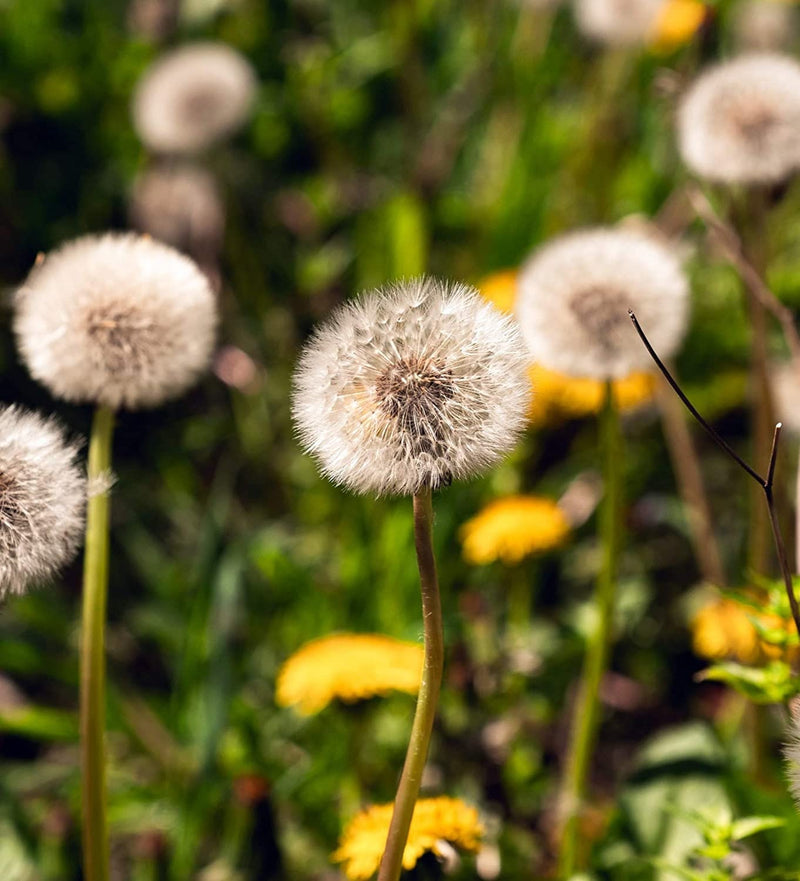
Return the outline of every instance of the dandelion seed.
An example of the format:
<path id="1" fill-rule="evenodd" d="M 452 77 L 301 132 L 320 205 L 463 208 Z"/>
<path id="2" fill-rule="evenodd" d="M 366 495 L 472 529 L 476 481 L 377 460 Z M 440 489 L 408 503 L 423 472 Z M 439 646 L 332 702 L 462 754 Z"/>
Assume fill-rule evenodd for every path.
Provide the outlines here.
<path id="1" fill-rule="evenodd" d="M 411 870 L 426 851 L 443 857 L 451 852 L 448 844 L 473 852 L 478 850 L 483 831 L 476 809 L 458 799 L 439 797 L 420 800 L 416 803 L 402 862 L 404 870 Z M 344 873 L 350 881 L 366 881 L 378 871 L 393 809 L 393 803 L 369 807 L 352 819 L 343 833 L 339 847 L 332 857 L 335 862 L 343 863 Z"/>
<path id="2" fill-rule="evenodd" d="M 575 0 L 575 16 L 578 29 L 587 37 L 600 43 L 617 46 L 643 45 L 651 39 L 666 0 Z"/>
<path id="3" fill-rule="evenodd" d="M 30 585 L 47 579 L 74 557 L 82 537 L 86 496 L 86 479 L 76 462 L 79 447 L 67 441 L 58 423 L 12 406 L 0 408 L 0 600 L 6 595 L 21 593 Z"/>
<path id="4" fill-rule="evenodd" d="M 516 564 L 531 554 L 544 552 L 558 547 L 564 543 L 570 531 L 570 525 L 564 513 L 555 502 L 549 499 L 535 496 L 510 496 L 493 501 L 461 527 L 460 535 L 465 559 L 470 563 L 480 565 L 500 561 L 507 565 Z"/>
<path id="5" fill-rule="evenodd" d="M 303 646 L 284 663 L 278 675 L 276 690 L 276 702 L 282 706 L 295 706 L 305 715 L 317 713 L 334 700 L 353 702 L 387 694 L 393 690 L 416 694 L 419 689 L 423 660 L 423 647 L 418 644 L 405 642 L 377 634 L 339 634 L 314 640 Z"/>
<path id="6" fill-rule="evenodd" d="M 593 229 L 566 235 L 544 246 L 532 256 L 520 271 L 517 313 L 523 335 L 534 359 L 545 367 L 568 375 L 612 379 L 651 369 L 649 356 L 630 325 L 627 309 L 633 309 L 650 334 L 654 346 L 665 359 L 673 354 L 682 340 L 687 321 L 688 285 L 678 260 L 667 248 L 649 237 L 625 230 Z"/>
<path id="7" fill-rule="evenodd" d="M 137 178 L 132 191 L 129 209 L 132 225 L 141 232 L 146 233 L 176 248 L 195 254 L 208 251 L 217 253 L 224 232 L 225 216 L 221 198 L 212 176 L 202 168 L 190 165 L 163 165 L 150 169 Z"/>
<path id="8" fill-rule="evenodd" d="M 185 391 L 208 365 L 215 335 L 216 311 L 214 296 L 204 275 L 191 260 L 155 240 L 130 234 L 83 237 L 63 246 L 36 265 L 15 297 L 16 312 L 14 326 L 19 348 L 30 373 L 56 396 L 72 402 L 92 402 L 114 409 L 122 407 L 133 409 L 154 406 Z"/>
<path id="9" fill-rule="evenodd" d="M 225 44 L 208 42 L 183 46 L 161 57 L 145 73 L 136 88 L 132 109 L 134 126 L 143 143 L 153 151 L 178 154 L 194 153 L 205 149 L 236 130 L 247 118 L 255 97 L 256 80 L 254 72 L 248 61 L 239 53 Z"/>
<path id="10" fill-rule="evenodd" d="M 370 293 L 344 306 L 317 331 L 302 355 L 295 376 L 293 411 L 303 446 L 317 458 L 324 473 L 334 481 L 360 492 L 412 494 L 427 486 L 437 488 L 455 478 L 466 478 L 491 465 L 514 444 L 525 425 L 530 389 L 526 373 L 528 358 L 514 322 L 483 301 L 473 288 L 422 277 Z"/>
<path id="11" fill-rule="evenodd" d="M 678 144 L 683 160 L 691 170 L 703 178 L 730 183 L 775 183 L 783 180 L 800 167 L 800 65 L 792 58 L 775 53 L 762 53 L 743 56 L 711 67 L 698 78 L 683 98 L 678 113 Z"/>

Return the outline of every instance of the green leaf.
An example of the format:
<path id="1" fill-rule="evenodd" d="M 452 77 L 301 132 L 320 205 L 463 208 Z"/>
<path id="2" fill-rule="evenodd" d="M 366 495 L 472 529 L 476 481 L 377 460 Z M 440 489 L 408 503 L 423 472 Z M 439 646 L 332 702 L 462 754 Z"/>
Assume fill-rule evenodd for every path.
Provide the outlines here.
<path id="1" fill-rule="evenodd" d="M 776 828 L 786 825 L 786 818 L 771 816 L 752 816 L 739 819 L 732 824 L 731 837 L 732 841 L 738 841 L 764 830 Z"/>
<path id="2" fill-rule="evenodd" d="M 0 713 L 0 732 L 9 733 L 38 740 L 61 741 L 78 741 L 78 722 L 75 714 L 67 712 L 45 708 L 27 706 L 19 709 L 9 710 Z"/>
<path id="3" fill-rule="evenodd" d="M 744 666 L 735 662 L 721 662 L 701 672 L 697 677 L 698 681 L 707 680 L 725 682 L 749 699 L 757 703 L 783 703 L 800 692 L 800 682 L 793 676 L 790 666 L 782 661 L 774 661 L 764 667 L 757 668 Z"/>

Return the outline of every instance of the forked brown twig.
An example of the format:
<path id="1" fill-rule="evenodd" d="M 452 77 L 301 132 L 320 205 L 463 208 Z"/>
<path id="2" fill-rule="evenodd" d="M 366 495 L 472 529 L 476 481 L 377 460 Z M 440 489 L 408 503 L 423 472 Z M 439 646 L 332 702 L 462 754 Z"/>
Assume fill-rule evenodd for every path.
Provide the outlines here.
<path id="1" fill-rule="evenodd" d="M 758 483 L 764 493 L 777 554 L 795 626 L 800 636 L 800 607 L 795 596 L 784 541 L 778 524 L 773 495 L 773 484 L 778 445 L 782 425 L 778 422 L 775 426 L 766 478 L 763 477 L 742 459 L 701 415 L 692 404 L 655 351 L 641 327 L 633 311 L 629 309 L 628 313 L 638 334 L 654 362 L 688 410 L 719 446 L 754 480 Z"/>

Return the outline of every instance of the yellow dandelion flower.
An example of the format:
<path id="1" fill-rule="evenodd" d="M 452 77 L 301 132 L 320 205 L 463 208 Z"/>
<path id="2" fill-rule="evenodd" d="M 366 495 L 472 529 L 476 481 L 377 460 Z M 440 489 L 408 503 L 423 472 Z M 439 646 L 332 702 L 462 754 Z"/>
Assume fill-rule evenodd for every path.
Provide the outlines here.
<path id="1" fill-rule="evenodd" d="M 752 620 L 755 616 L 765 627 L 777 628 L 781 626 L 793 627 L 793 623 L 780 619 L 777 615 L 759 614 L 750 607 L 730 599 L 720 598 L 701 608 L 691 623 L 694 650 L 697 655 L 713 660 L 732 658 L 744 664 L 756 665 L 781 656 L 782 652 L 778 646 L 767 644 L 761 640 Z"/>
<path id="2" fill-rule="evenodd" d="M 546 498 L 531 496 L 511 496 L 493 501 L 462 526 L 460 534 L 465 558 L 471 564 L 486 564 L 499 560 L 508 565 L 517 563 L 530 554 L 546 551 L 562 544 L 569 533 L 570 525 L 565 515 L 555 502 Z"/>
<path id="3" fill-rule="evenodd" d="M 295 706 L 302 715 L 316 714 L 335 699 L 351 702 L 387 694 L 391 689 L 414 694 L 418 693 L 423 661 L 423 646 L 375 634 L 339 634 L 314 640 L 304 645 L 284 663 L 278 675 L 276 689 L 276 702 L 282 706 Z"/>
<path id="4" fill-rule="evenodd" d="M 476 286 L 484 298 L 494 305 L 501 312 L 509 314 L 513 313 L 517 292 L 517 269 L 509 269 L 496 272 L 482 279 Z"/>
<path id="5" fill-rule="evenodd" d="M 531 421 L 540 425 L 556 422 L 564 418 L 574 418 L 599 412 L 603 406 L 604 394 L 604 382 L 596 379 L 570 377 L 536 364 L 530 368 L 529 373 L 535 392 L 529 412 Z M 637 373 L 613 381 L 612 388 L 617 407 L 622 410 L 632 409 L 653 398 L 656 388 L 656 378 L 653 373 Z"/>
<path id="6" fill-rule="evenodd" d="M 455 798 L 439 797 L 419 800 L 416 804 L 403 857 L 403 868 L 410 871 L 425 852 L 430 851 L 439 856 L 443 855 L 443 841 L 470 851 L 477 851 L 483 831 L 476 809 Z M 352 819 L 343 833 L 339 847 L 332 855 L 333 862 L 344 863 L 344 873 L 350 881 L 367 881 L 378 869 L 384 850 L 393 809 L 391 803 L 367 808 Z"/>
<path id="7" fill-rule="evenodd" d="M 652 46 L 657 51 L 668 52 L 689 41 L 705 21 L 706 13 L 706 5 L 698 0 L 668 0 L 663 5 L 657 18 L 653 33 Z"/>

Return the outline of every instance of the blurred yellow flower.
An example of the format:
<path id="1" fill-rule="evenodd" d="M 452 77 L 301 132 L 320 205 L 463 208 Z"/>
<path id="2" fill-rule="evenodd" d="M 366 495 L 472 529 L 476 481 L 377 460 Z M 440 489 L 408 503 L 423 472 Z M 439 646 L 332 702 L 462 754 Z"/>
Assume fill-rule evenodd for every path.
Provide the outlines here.
<path id="1" fill-rule="evenodd" d="M 465 559 L 472 564 L 486 564 L 499 560 L 506 564 L 515 564 L 530 554 L 546 551 L 562 544 L 569 533 L 570 525 L 565 515 L 555 502 L 547 498 L 520 495 L 502 498 L 492 502 L 461 527 L 460 534 Z"/>
<path id="2" fill-rule="evenodd" d="M 493 273 L 478 282 L 477 287 L 481 294 L 500 311 L 508 314 L 513 313 L 517 290 L 517 269 L 508 269 Z"/>
<path id="3" fill-rule="evenodd" d="M 694 652 L 700 656 L 713 660 L 732 658 L 744 664 L 756 665 L 781 656 L 783 651 L 777 646 L 768 644 L 761 640 L 752 619 L 755 618 L 766 627 L 793 629 L 793 623 L 771 614 L 759 614 L 755 609 L 731 599 L 722 598 L 713 601 L 699 610 L 691 622 Z"/>
<path id="4" fill-rule="evenodd" d="M 335 699 L 351 702 L 387 694 L 391 689 L 416 694 L 419 688 L 423 661 L 423 646 L 375 634 L 339 634 L 314 640 L 304 645 L 284 663 L 278 675 L 276 689 L 276 702 L 282 706 L 295 706 L 302 715 L 316 714 Z"/>
<path id="5" fill-rule="evenodd" d="M 531 421 L 539 425 L 546 424 L 565 418 L 573 418 L 596 413 L 602 409 L 605 391 L 603 380 L 570 377 L 536 364 L 530 368 L 529 373 L 534 389 L 534 394 L 530 410 Z M 656 375 L 649 373 L 635 373 L 613 382 L 613 394 L 618 408 L 622 410 L 632 409 L 653 398 L 656 387 Z"/>
<path id="6" fill-rule="evenodd" d="M 458 799 L 445 797 L 420 799 L 416 804 L 403 857 L 403 868 L 410 871 L 427 850 L 439 856 L 443 855 L 442 842 L 448 842 L 469 851 L 477 851 L 483 831 L 476 810 Z M 384 850 L 393 808 L 391 803 L 367 808 L 352 819 L 343 833 L 339 847 L 332 855 L 333 861 L 343 863 L 344 873 L 350 881 L 367 881 L 378 869 Z"/>
<path id="7" fill-rule="evenodd" d="M 706 16 L 706 5 L 698 0 L 668 0 L 662 6 L 655 25 L 652 43 L 653 48 L 657 51 L 668 52 L 687 42 L 693 36 L 703 23 Z"/>

